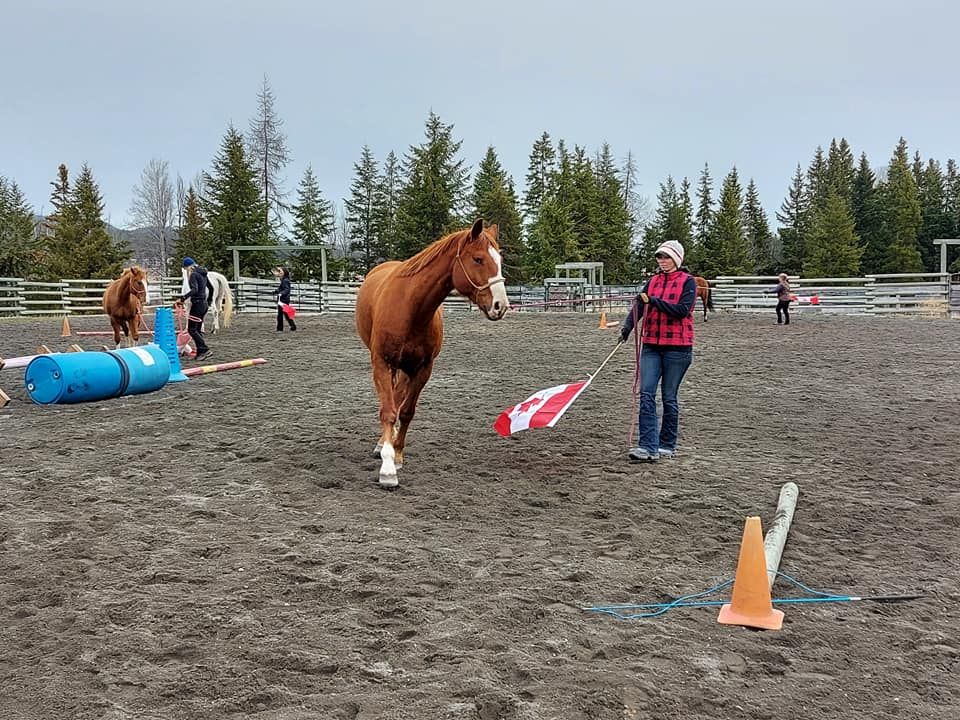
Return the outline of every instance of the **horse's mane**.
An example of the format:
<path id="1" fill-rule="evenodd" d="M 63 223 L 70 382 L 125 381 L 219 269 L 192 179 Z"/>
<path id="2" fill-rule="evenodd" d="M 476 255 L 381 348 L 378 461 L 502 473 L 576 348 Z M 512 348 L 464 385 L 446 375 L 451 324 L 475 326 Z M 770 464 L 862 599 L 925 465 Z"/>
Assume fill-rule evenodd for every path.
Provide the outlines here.
<path id="1" fill-rule="evenodd" d="M 449 234 L 432 243 L 423 250 L 402 263 L 397 273 L 399 277 L 411 276 L 421 271 L 444 253 L 449 251 L 451 245 L 458 243 L 461 239 L 470 234 L 470 228 Z"/>

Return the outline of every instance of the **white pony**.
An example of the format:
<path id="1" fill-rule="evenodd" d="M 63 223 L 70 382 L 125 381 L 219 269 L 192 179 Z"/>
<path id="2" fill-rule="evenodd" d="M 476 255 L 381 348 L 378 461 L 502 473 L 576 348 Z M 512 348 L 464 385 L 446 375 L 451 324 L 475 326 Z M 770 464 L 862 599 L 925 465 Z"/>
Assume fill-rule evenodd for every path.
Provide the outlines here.
<path id="1" fill-rule="evenodd" d="M 223 328 L 229 328 L 231 323 L 233 314 L 233 303 L 232 294 L 227 277 L 215 271 L 207 271 L 207 277 L 210 284 L 213 288 L 213 297 L 209 307 L 209 315 L 213 323 L 213 334 L 217 333 L 220 328 L 220 316 L 223 312 Z M 183 268 L 181 294 L 184 295 L 190 292 L 188 273 L 188 268 Z M 189 299 L 185 303 L 189 310 Z"/>

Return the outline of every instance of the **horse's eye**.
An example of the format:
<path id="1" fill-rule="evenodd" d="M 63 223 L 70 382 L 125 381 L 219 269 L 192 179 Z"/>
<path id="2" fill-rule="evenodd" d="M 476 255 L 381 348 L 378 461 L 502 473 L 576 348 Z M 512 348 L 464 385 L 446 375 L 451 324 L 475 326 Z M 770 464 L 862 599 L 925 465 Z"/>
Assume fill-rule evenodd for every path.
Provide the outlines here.
<path id="1" fill-rule="evenodd" d="M 482 257 L 474 257 L 474 261 L 476 265 L 481 266 L 485 263 Z"/>

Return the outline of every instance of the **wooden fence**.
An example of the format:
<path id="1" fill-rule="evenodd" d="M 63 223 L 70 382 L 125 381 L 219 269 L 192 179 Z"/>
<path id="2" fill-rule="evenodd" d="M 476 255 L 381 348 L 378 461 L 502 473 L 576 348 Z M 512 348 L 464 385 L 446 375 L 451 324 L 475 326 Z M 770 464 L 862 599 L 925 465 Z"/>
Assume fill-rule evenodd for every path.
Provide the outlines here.
<path id="1" fill-rule="evenodd" d="M 792 292 L 799 297 L 818 297 L 819 304 L 795 303 L 793 310 L 802 313 L 828 314 L 832 313 L 882 315 L 887 314 L 960 315 L 960 275 L 918 274 L 874 275 L 858 278 L 791 278 Z M 57 282 L 36 282 L 15 278 L 0 278 L 0 317 L 8 316 L 102 314 L 100 301 L 108 280 L 64 280 Z M 551 285 L 542 286 L 507 286 L 507 293 L 513 308 L 527 312 L 591 312 L 624 310 L 629 306 L 641 286 Z M 777 278 L 768 276 L 722 276 L 713 281 L 715 308 L 738 312 L 769 312 L 777 302 L 770 292 Z M 355 305 L 358 282 L 309 282 L 292 283 L 291 302 L 301 312 L 351 313 Z M 251 313 L 274 313 L 276 306 L 276 281 L 242 277 L 239 282 L 232 283 L 237 311 Z M 180 293 L 181 277 L 157 279 L 151 282 L 149 303 L 168 304 Z M 463 298 L 454 294 L 444 303 L 449 311 L 468 311 L 471 305 Z"/>

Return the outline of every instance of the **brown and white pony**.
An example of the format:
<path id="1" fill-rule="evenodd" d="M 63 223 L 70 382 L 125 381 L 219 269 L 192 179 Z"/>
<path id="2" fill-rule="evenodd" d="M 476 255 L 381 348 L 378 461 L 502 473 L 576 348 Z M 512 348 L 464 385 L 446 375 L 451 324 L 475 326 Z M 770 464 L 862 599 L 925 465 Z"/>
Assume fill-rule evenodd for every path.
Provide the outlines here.
<path id="1" fill-rule="evenodd" d="M 398 485 L 397 471 L 402 465 L 407 432 L 420 395 L 430 376 L 443 342 L 443 302 L 453 290 L 468 298 L 491 320 L 500 320 L 509 308 L 502 272 L 502 259 L 497 242 L 498 225 L 484 229 L 482 219 L 478 219 L 471 228 L 447 235 L 406 261 L 389 261 L 376 266 L 366 276 L 358 292 L 355 314 L 357 332 L 370 353 L 373 380 L 379 399 L 380 439 L 375 451 L 381 459 L 379 482 L 384 488 Z"/>
<path id="2" fill-rule="evenodd" d="M 147 298 L 147 272 L 139 266 L 134 266 L 124 270 L 120 277 L 109 284 L 103 295 L 102 305 L 110 320 L 113 330 L 115 344 L 119 348 L 121 329 L 129 345 L 131 340 L 134 345 L 138 344 L 143 308 Z"/>

